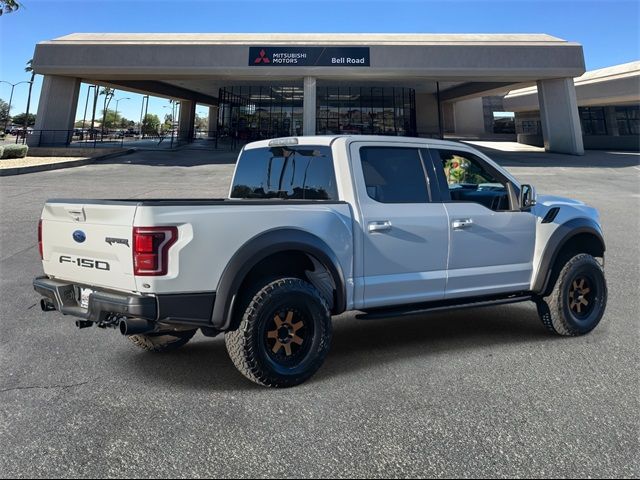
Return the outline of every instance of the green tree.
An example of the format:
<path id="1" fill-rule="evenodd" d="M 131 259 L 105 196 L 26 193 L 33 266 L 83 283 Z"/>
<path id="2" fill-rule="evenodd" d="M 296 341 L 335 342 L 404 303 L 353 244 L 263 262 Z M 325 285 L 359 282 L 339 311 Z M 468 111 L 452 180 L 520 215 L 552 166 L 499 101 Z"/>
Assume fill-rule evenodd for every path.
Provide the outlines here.
<path id="1" fill-rule="evenodd" d="M 106 115 L 108 111 L 109 104 L 113 98 L 115 94 L 115 89 L 107 87 L 104 87 L 99 94 L 105 96 L 104 103 L 103 113 L 103 117 L 101 129 L 104 134 L 105 125 L 106 121 Z"/>
<path id="2" fill-rule="evenodd" d="M 9 116 L 9 107 L 8 103 L 1 99 L 0 100 L 0 124 L 4 126 L 8 121 L 10 117 Z"/>
<path id="3" fill-rule="evenodd" d="M 19 113 L 21 114 L 14 115 L 12 118 L 13 123 L 17 125 L 30 127 L 35 125 L 36 118 L 36 114 Z"/>
<path id="4" fill-rule="evenodd" d="M 154 114 L 147 114 L 144 118 L 142 127 L 143 133 L 147 135 L 152 134 L 157 134 L 159 130 L 161 122 L 158 116 Z"/>
<path id="5" fill-rule="evenodd" d="M 165 114 L 164 118 L 164 122 L 162 126 L 162 131 L 166 131 L 170 132 L 172 130 L 173 126 L 173 118 L 172 114 Z"/>
<path id="6" fill-rule="evenodd" d="M 196 113 L 195 120 L 195 126 L 196 130 L 203 131 L 209 130 L 208 129 L 208 125 L 209 121 L 208 117 L 201 117 L 197 114 Z"/>
<path id="7" fill-rule="evenodd" d="M 10 13 L 14 12 L 20 8 L 21 4 L 15 0 L 0 0 L 0 16 L 5 13 Z"/>
<path id="8" fill-rule="evenodd" d="M 107 129 L 118 128 L 123 118 L 118 112 L 117 116 L 115 110 L 109 110 L 103 111 L 104 127 Z"/>

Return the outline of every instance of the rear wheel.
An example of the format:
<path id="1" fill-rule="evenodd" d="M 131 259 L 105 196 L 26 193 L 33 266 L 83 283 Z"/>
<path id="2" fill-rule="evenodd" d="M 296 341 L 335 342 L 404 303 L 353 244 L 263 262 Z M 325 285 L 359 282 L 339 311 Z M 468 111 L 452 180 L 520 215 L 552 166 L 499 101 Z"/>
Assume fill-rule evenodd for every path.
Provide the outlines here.
<path id="1" fill-rule="evenodd" d="M 198 330 L 188 330 L 186 331 L 182 331 L 162 332 L 150 334 L 136 335 L 129 336 L 127 337 L 133 344 L 142 349 L 147 351 L 159 353 L 173 351 L 187 344 Z"/>
<path id="2" fill-rule="evenodd" d="M 604 313 L 607 300 L 607 288 L 603 270 L 595 258 L 587 254 L 579 254 L 570 259 L 564 266 L 560 272 L 550 296 L 537 299 L 538 314 L 546 328 L 553 333 L 566 336 L 576 336 L 588 333 L 598 325 Z"/>
<path id="3" fill-rule="evenodd" d="M 269 283 L 252 296 L 243 313 L 239 328 L 226 334 L 226 345 L 230 356 L 238 370 L 250 380 L 261 385 L 271 387 L 290 387 L 301 384 L 315 374 L 322 364 L 330 348 L 332 329 L 330 313 L 326 302 L 315 288 L 309 283 L 296 278 L 282 278 Z"/>

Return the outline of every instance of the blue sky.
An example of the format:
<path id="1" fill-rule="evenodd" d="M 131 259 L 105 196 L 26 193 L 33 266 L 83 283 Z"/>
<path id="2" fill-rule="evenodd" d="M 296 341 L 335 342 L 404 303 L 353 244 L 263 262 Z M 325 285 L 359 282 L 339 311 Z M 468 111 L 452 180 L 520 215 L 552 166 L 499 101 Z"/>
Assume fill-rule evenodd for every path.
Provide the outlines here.
<path id="1" fill-rule="evenodd" d="M 498 1 L 361 0 L 325 1 L 310 0 L 278 1 L 156 0 L 152 1 L 82 0 L 61 1 L 51 0 L 21 0 L 25 7 L 21 11 L 0 17 L 0 79 L 14 83 L 29 78 L 23 70 L 25 62 L 33 56 L 34 45 L 38 42 L 75 32 L 363 32 L 454 33 L 545 33 L 583 44 L 587 70 L 589 70 L 640 59 L 640 1 L 588 0 L 576 1 L 548 0 L 530 1 L 520 0 Z M 137 119 L 140 111 L 139 95 L 122 92 L 117 97 L 132 97 L 119 103 L 119 108 L 127 118 Z M 12 114 L 23 112 L 26 105 L 27 85 L 19 85 L 14 90 Z M 158 99 L 150 102 L 149 111 L 163 117 L 168 101 Z M 41 84 L 39 76 L 34 87 L 34 102 L 31 111 L 36 110 Z M 10 87 L 0 83 L 0 98 L 8 102 Z M 83 88 L 80 99 L 82 106 L 85 93 Z"/>

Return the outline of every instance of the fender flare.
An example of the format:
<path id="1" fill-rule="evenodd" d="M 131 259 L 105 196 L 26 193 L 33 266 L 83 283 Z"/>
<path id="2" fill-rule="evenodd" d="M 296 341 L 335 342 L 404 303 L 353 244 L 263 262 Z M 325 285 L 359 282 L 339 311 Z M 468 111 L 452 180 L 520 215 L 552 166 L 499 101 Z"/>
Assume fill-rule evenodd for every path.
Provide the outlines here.
<path id="1" fill-rule="evenodd" d="M 233 307 L 240 287 L 249 272 L 261 261 L 269 256 L 283 251 L 292 250 L 300 251 L 309 255 L 325 267 L 331 276 L 336 286 L 336 294 L 332 313 L 337 314 L 346 311 L 346 289 L 344 275 L 337 257 L 330 247 L 320 238 L 308 232 L 293 228 L 284 228 L 267 231 L 254 237 L 241 246 L 229 261 L 224 270 L 219 281 L 211 321 L 214 327 L 220 331 L 226 331 L 231 327 Z"/>
<path id="2" fill-rule="evenodd" d="M 559 254 L 562 249 L 571 239 L 577 235 L 585 233 L 589 234 L 598 240 L 604 256 L 605 248 L 606 250 L 603 234 L 601 228 L 596 221 L 589 218 L 580 217 L 568 221 L 560 225 L 553 233 L 547 242 L 540 261 L 540 265 L 533 285 L 532 292 L 539 294 L 544 294 L 547 290 L 551 279 L 551 275 Z"/>

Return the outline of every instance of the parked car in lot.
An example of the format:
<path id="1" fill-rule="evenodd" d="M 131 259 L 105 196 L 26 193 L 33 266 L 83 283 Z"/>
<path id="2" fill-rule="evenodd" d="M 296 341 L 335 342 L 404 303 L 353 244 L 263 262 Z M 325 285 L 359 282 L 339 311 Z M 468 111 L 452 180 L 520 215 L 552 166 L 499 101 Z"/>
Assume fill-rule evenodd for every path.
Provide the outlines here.
<path id="1" fill-rule="evenodd" d="M 16 129 L 11 133 L 19 138 L 22 138 L 28 135 L 32 135 L 34 130 L 30 127 L 25 130 L 24 128 L 18 129 Z"/>
<path id="2" fill-rule="evenodd" d="M 319 369 L 331 345 L 333 315 L 357 309 L 362 320 L 420 314 L 431 311 L 533 301 L 547 330 L 567 336 L 587 334 L 600 322 L 606 305 L 607 289 L 603 269 L 605 247 L 597 210 L 576 200 L 536 194 L 532 186 L 524 185 L 480 152 L 464 144 L 428 139 L 345 135 L 273 139 L 246 144 L 239 156 L 228 198 L 127 200 L 53 199 L 45 204 L 39 226 L 39 246 L 45 275 L 34 280 L 34 289 L 42 295 L 41 309 L 76 316 L 78 328 L 93 326 L 116 328 L 142 349 L 165 352 L 186 344 L 199 328 L 206 337 L 225 332 L 228 352 L 237 368 L 249 379 L 264 386 L 287 387 L 303 383 Z"/>

